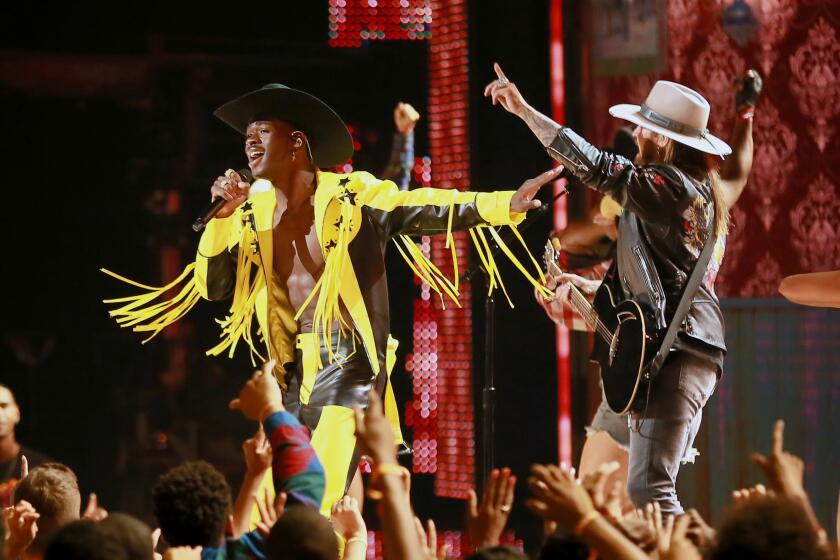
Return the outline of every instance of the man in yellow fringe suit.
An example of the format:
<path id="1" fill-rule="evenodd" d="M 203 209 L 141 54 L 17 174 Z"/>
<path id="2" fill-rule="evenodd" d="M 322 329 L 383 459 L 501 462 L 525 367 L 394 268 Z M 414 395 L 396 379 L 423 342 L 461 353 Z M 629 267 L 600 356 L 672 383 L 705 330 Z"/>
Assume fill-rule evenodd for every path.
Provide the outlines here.
<path id="1" fill-rule="evenodd" d="M 199 242 L 196 260 L 171 284 L 155 289 L 106 272 L 146 291 L 140 295 L 105 301 L 123 306 L 110 312 L 122 326 L 155 334 L 185 314 L 200 298 L 215 300 L 233 297 L 229 314 L 222 322 L 221 342 L 207 354 L 233 353 L 238 341 L 244 341 L 259 359 L 276 359 L 275 376 L 285 391 L 285 407 L 312 430 L 312 444 L 326 470 L 326 491 L 322 509 L 325 513 L 346 491 L 360 457 L 355 444 L 353 407 L 366 407 L 368 392 L 372 386 L 385 398 L 386 408 L 398 428 L 398 417 L 388 377 L 395 360 L 396 341 L 389 337 L 389 306 L 384 257 L 386 243 L 392 237 L 413 270 L 440 294 L 457 301 L 459 283 L 446 279 L 407 236 L 445 233 L 454 255 L 453 230 L 469 230 L 478 254 L 493 277 L 490 284 L 502 282 L 489 251 L 488 237 L 496 242 L 533 284 L 542 290 L 543 279 L 535 262 L 536 278 L 526 271 L 490 226 L 512 226 L 514 233 L 525 212 L 541 205 L 533 197 L 542 185 L 558 177 L 559 167 L 527 181 L 516 191 L 479 193 L 427 188 L 401 192 L 392 181 L 382 181 L 365 172 L 338 174 L 322 171 L 347 161 L 353 153 L 353 141 L 342 119 L 322 101 L 304 92 L 273 83 L 224 104 L 213 114 L 245 136 L 245 152 L 255 181 L 251 185 L 231 169 L 214 182 L 211 195 L 229 200 L 208 224 Z M 160 302 L 165 294 L 182 284 L 176 297 Z M 258 337 L 252 337 L 252 318 L 257 315 Z"/>

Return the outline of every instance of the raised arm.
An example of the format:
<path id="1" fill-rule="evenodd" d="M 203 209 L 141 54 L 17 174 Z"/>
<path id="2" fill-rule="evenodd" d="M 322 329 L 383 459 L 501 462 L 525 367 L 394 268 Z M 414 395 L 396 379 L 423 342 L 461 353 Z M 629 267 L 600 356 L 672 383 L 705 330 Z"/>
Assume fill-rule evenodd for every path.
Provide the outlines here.
<path id="1" fill-rule="evenodd" d="M 562 126 L 532 107 L 527 103 L 515 84 L 508 80 L 498 63 L 494 63 L 494 69 L 498 78 L 485 87 L 484 95 L 491 98 L 493 105 L 500 105 L 509 112 L 521 118 L 528 126 L 544 147 L 550 146 Z"/>
<path id="2" fill-rule="evenodd" d="M 762 80 L 757 71 L 750 69 L 745 75 L 736 80 L 736 116 L 730 141 L 733 152 L 722 163 L 719 170 L 721 185 L 727 207 L 732 207 L 737 201 L 747 184 L 753 161 L 754 148 L 753 143 L 753 117 L 758 98 L 762 89 Z"/>
<path id="3" fill-rule="evenodd" d="M 499 78 L 485 87 L 485 96 L 491 97 L 494 104 L 499 104 L 508 111 L 520 117 L 538 138 L 550 156 L 561 163 L 587 186 L 610 196 L 621 206 L 629 210 L 648 222 L 659 222 L 672 219 L 674 209 L 685 205 L 689 199 L 686 195 L 684 182 L 670 166 L 637 166 L 624 157 L 600 150 L 571 130 L 556 123 L 527 104 L 515 84 L 509 81 L 497 63 L 494 67 Z"/>
<path id="4" fill-rule="evenodd" d="M 399 102 L 394 110 L 394 121 L 396 130 L 393 135 L 390 157 L 385 169 L 380 174 L 381 178 L 391 180 L 403 191 L 410 189 L 411 171 L 414 161 L 414 128 L 421 115 L 408 103 Z"/>

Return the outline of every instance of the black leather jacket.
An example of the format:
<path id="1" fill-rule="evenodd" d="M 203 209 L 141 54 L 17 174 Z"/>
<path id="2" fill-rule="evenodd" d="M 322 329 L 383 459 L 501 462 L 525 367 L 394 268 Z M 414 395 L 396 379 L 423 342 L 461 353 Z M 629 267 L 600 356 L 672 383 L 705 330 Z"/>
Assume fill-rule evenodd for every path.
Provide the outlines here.
<path id="1" fill-rule="evenodd" d="M 547 151 L 587 186 L 614 198 L 625 210 L 619 219 L 619 231 L 616 257 L 605 281 L 611 282 L 615 292 L 649 304 L 653 310 L 658 328 L 666 328 L 678 305 L 685 285 L 714 225 L 714 205 L 710 182 L 701 182 L 672 165 L 664 164 L 636 166 L 624 157 L 599 150 L 568 128 L 561 128 Z M 714 273 L 723 254 L 720 249 L 696 294 L 673 348 L 700 354 L 719 365 L 725 351 L 723 319 L 718 299 L 713 290 Z"/>

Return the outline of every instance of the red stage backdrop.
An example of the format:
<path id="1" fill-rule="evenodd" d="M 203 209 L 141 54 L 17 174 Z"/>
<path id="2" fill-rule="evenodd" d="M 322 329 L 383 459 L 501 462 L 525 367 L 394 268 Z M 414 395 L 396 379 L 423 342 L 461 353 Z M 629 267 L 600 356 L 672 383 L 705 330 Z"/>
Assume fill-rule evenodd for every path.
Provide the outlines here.
<path id="1" fill-rule="evenodd" d="M 666 37 L 665 70 L 660 73 L 630 76 L 592 77 L 587 82 L 589 137 L 599 145 L 607 145 L 621 123 L 607 114 L 608 106 L 622 102 L 641 103 L 657 78 L 677 81 L 700 91 L 712 104 L 711 132 L 726 139 L 730 136 L 735 110 L 732 80 L 749 68 L 758 69 L 764 80 L 764 91 L 754 121 L 755 152 L 753 169 L 747 189 L 732 211 L 733 225 L 728 241 L 726 258 L 717 280 L 717 293 L 723 297 L 774 297 L 782 277 L 799 272 L 840 269 L 840 174 L 836 165 L 840 160 L 840 41 L 840 4 L 826 0 L 746 0 L 758 22 L 758 27 L 747 44 L 739 45 L 724 31 L 724 11 L 735 3 L 731 0 L 666 0 L 663 26 Z"/>

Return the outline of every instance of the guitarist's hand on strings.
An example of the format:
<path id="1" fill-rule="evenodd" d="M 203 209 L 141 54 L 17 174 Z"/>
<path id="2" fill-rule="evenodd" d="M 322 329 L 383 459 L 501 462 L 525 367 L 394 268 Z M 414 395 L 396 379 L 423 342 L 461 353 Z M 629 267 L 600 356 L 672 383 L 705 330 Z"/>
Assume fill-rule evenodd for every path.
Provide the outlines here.
<path id="1" fill-rule="evenodd" d="M 563 322 L 566 309 L 573 309 L 569 300 L 570 292 L 570 284 L 574 284 L 588 300 L 592 300 L 600 284 L 600 280 L 590 280 L 575 274 L 567 273 L 561 273 L 547 275 L 545 286 L 554 293 L 553 297 L 547 298 L 540 292 L 535 289 L 535 296 L 539 305 L 543 308 L 552 321 L 559 324 Z"/>
<path id="2" fill-rule="evenodd" d="M 570 284 L 576 286 L 583 295 L 591 302 L 601 282 L 600 280 L 591 280 L 572 273 L 562 273 L 558 275 L 547 278 L 547 287 L 554 291 L 554 300 L 560 302 L 565 306 L 570 306 Z"/>

